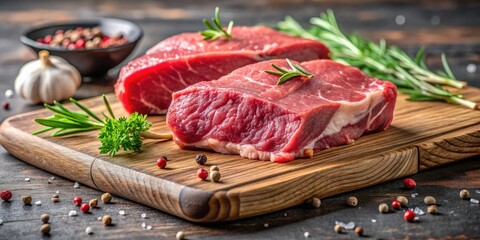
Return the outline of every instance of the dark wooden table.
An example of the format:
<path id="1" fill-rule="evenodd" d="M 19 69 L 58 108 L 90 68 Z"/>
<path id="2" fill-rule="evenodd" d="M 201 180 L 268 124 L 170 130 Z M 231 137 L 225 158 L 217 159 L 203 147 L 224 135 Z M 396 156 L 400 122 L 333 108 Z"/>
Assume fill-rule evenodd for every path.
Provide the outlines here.
<path id="1" fill-rule="evenodd" d="M 101 192 L 87 187 L 73 188 L 74 182 L 56 176 L 48 183 L 52 175 L 22 162 L 7 153 L 0 146 L 0 189 L 10 189 L 14 195 L 12 202 L 0 202 L 0 219 L 4 220 L 0 227 L 0 239 L 87 238 L 85 227 L 92 226 L 94 233 L 91 238 L 173 238 L 178 231 L 185 231 L 188 239 L 303 239 L 306 231 L 314 239 L 356 238 L 352 230 L 337 235 L 333 230 L 336 221 L 348 222 L 352 221 L 364 228 L 366 236 L 373 238 L 437 238 L 480 239 L 480 206 L 458 198 L 460 189 L 469 189 L 473 198 L 480 199 L 480 157 L 472 158 L 456 164 L 424 172 L 413 177 L 419 185 L 413 190 L 402 189 L 402 179 L 322 200 L 321 208 L 315 209 L 306 204 L 274 213 L 234 222 L 207 224 L 190 223 L 159 211 L 119 198 L 114 198 L 114 204 L 103 205 L 86 215 L 81 213 L 76 217 L 68 217 L 68 211 L 76 209 L 72 203 L 73 197 L 79 195 L 85 200 L 100 198 Z M 465 80 L 472 86 L 480 87 L 480 69 L 471 73 L 466 69 L 480 68 L 480 4 L 476 1 L 388 1 L 384 2 L 368 1 L 361 3 L 350 1 L 340 4 L 335 2 L 281 1 L 223 1 L 217 4 L 210 1 L 72 1 L 0 1 L 0 102 L 5 100 L 4 91 L 13 88 L 13 82 L 20 66 L 35 57 L 28 49 L 20 44 L 18 39 L 22 31 L 30 26 L 48 21 L 83 19 L 98 17 L 115 17 L 129 19 L 141 25 L 145 31 L 145 38 L 131 58 L 140 55 L 149 47 L 168 36 L 182 32 L 203 29 L 201 19 L 210 17 L 215 6 L 220 5 L 224 19 L 234 19 L 237 25 L 272 24 L 283 19 L 284 15 L 291 15 L 304 23 L 327 8 L 334 10 L 341 25 L 347 32 L 357 32 L 374 40 L 384 38 L 412 54 L 421 46 L 425 44 L 430 55 L 426 62 L 434 69 L 440 66 L 439 56 L 441 52 L 446 52 L 453 71 L 459 79 Z M 433 195 L 439 204 L 440 215 L 422 215 L 416 223 L 405 222 L 401 211 L 385 214 L 378 213 L 378 204 L 383 202 L 390 203 L 397 194 L 409 197 L 411 207 L 419 207 L 426 212 L 423 197 Z M 111 70 L 110 77 L 83 84 L 77 93 L 76 98 L 85 98 L 111 91 L 118 68 Z M 40 105 L 30 105 L 16 96 L 10 102 L 11 110 L 0 109 L 0 121 L 11 115 L 40 108 Z M 50 236 L 43 236 L 38 232 L 41 224 L 39 218 L 42 213 L 49 213 L 52 230 Z M 115 226 L 105 227 L 96 218 L 105 214 L 112 215 Z M 42 201 L 41 205 L 24 206 L 20 199 L 23 194 L 32 194 L 33 202 Z M 345 201 L 348 196 L 357 196 L 360 204 L 354 208 L 346 206 Z M 58 190 L 61 202 L 52 204 L 50 198 Z M 400 25 L 394 20 L 400 15 L 404 16 L 406 21 Z M 142 228 L 143 221 L 153 229 L 149 230 Z M 120 210 L 127 212 L 124 216 L 119 215 Z M 142 218 L 141 213 L 146 213 L 147 218 Z"/>

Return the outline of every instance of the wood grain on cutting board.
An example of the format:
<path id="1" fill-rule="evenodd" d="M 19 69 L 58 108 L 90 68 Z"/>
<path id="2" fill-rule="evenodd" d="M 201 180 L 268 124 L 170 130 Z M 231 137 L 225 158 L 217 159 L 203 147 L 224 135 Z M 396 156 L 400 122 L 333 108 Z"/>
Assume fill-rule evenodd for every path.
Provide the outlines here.
<path id="1" fill-rule="evenodd" d="M 399 95 L 392 125 L 387 131 L 365 135 L 352 144 L 316 152 L 312 159 L 299 159 L 289 163 L 283 164 L 244 159 L 236 155 L 226 155 L 205 151 L 181 150 L 171 141 L 160 141 L 146 140 L 141 153 L 120 153 L 113 158 L 98 153 L 99 142 L 95 131 L 70 136 L 53 138 L 45 134 L 34 136 L 29 133 L 42 127 L 33 122 L 34 118 L 46 117 L 51 113 L 43 110 L 18 115 L 4 121 L 0 129 L 0 142 L 9 152 L 28 163 L 56 174 L 161 210 L 191 221 L 208 222 L 231 220 L 267 213 L 299 204 L 315 196 L 321 198 L 369 186 L 416 173 L 421 170 L 446 164 L 480 154 L 480 112 L 438 102 L 407 102 L 404 95 Z M 195 163 L 195 155 L 205 153 L 208 158 L 206 169 L 213 165 L 219 166 L 222 177 L 219 183 L 198 180 L 196 172 L 200 166 Z M 97 113 L 105 109 L 100 97 L 82 101 L 82 103 Z M 154 123 L 152 129 L 156 131 L 168 131 L 163 115 L 148 118 Z M 461 91 L 467 99 L 480 102 L 480 89 L 468 88 Z M 113 95 L 108 96 L 116 115 L 127 115 Z M 166 169 L 159 169 L 155 164 L 157 157 L 167 155 L 169 160 Z"/>

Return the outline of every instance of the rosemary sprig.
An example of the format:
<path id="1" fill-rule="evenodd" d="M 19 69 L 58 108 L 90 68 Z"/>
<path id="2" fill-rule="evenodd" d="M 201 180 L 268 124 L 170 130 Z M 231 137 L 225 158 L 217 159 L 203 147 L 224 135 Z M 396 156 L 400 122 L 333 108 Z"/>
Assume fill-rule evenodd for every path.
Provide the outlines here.
<path id="1" fill-rule="evenodd" d="M 310 73 L 305 69 L 299 65 L 293 63 L 287 58 L 286 60 L 291 69 L 283 68 L 276 65 L 272 63 L 271 66 L 277 70 L 277 71 L 264 70 L 264 72 L 280 76 L 279 81 L 278 79 L 277 85 L 280 85 L 289 81 L 297 77 L 303 77 L 312 78 L 313 74 Z"/>
<path id="2" fill-rule="evenodd" d="M 215 9 L 215 14 L 213 19 L 212 17 L 212 22 L 211 24 L 208 20 L 204 19 L 203 22 L 207 29 L 200 32 L 201 35 L 204 36 L 204 40 L 215 40 L 221 37 L 230 38 L 232 38 L 232 33 L 231 35 L 233 25 L 233 21 L 230 21 L 228 25 L 227 30 L 224 30 L 224 29 L 221 22 L 219 14 L 219 9 L 217 6 Z"/>
<path id="3" fill-rule="evenodd" d="M 396 46 L 387 46 L 386 41 L 382 39 L 378 44 L 356 35 L 345 35 L 341 30 L 332 11 L 328 9 L 325 13 L 321 13 L 319 17 L 310 18 L 311 28 L 305 29 L 291 17 L 287 16 L 284 21 L 278 23 L 277 28 L 284 32 L 294 35 L 313 39 L 320 40 L 328 46 L 331 52 L 330 55 L 332 59 L 358 68 L 370 76 L 390 81 L 397 85 L 399 91 L 410 95 L 409 100 L 416 101 L 444 101 L 450 103 L 458 104 L 473 109 L 479 109 L 476 103 L 463 99 L 462 95 L 452 93 L 439 85 L 446 85 L 458 88 L 466 87 L 466 83 L 456 79 L 449 67 L 444 53 L 441 58 L 444 70 L 438 73 L 434 73 L 427 68 L 425 64 L 425 49 L 421 48 L 417 53 L 415 58 L 412 58 Z"/>
<path id="4" fill-rule="evenodd" d="M 152 123 L 146 120 L 146 115 L 134 113 L 127 118 L 125 117 L 116 118 L 105 95 L 103 95 L 103 100 L 110 117 L 102 113 L 106 120 L 103 120 L 92 112 L 86 107 L 71 97 L 70 101 L 83 111 L 83 113 L 69 110 L 55 100 L 53 105 L 44 104 L 45 107 L 56 114 L 45 118 L 35 119 L 36 122 L 46 127 L 32 133 L 34 135 L 54 130 L 56 131 L 51 134 L 52 137 L 68 135 L 83 132 L 94 130 L 100 130 L 98 137 L 102 145 L 99 147 L 101 155 L 107 153 L 112 157 L 121 149 L 128 151 L 128 150 L 139 151 L 143 143 L 142 138 L 158 139 L 171 139 L 173 134 L 159 134 L 148 131 Z"/>

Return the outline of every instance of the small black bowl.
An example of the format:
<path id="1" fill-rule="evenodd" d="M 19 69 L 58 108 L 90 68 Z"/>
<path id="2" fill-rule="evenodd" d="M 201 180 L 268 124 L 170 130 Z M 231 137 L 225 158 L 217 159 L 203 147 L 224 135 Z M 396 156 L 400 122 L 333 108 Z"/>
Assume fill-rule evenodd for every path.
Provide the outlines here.
<path id="1" fill-rule="evenodd" d="M 37 53 L 42 50 L 47 50 L 51 55 L 58 56 L 64 59 L 74 66 L 80 73 L 84 77 L 98 77 L 103 76 L 112 68 L 118 65 L 130 55 L 143 35 L 143 31 L 140 26 L 131 22 L 125 20 L 108 18 L 101 18 L 103 19 L 63 23 L 45 25 L 27 30 L 20 38 L 22 43 L 32 48 Z M 71 50 L 61 47 L 53 47 L 46 44 L 37 43 L 36 39 L 43 38 L 49 34 L 54 35 L 57 30 L 65 30 L 74 29 L 78 27 L 89 28 L 96 27 L 100 27 L 103 33 L 110 36 L 121 34 L 127 38 L 128 42 L 122 45 L 105 48 L 85 49 L 77 49 Z"/>

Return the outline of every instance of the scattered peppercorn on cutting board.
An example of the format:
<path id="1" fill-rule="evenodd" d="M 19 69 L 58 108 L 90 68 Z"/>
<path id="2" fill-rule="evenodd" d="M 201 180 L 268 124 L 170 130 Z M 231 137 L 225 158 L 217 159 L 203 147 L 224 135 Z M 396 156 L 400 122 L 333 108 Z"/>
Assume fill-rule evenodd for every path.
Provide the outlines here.
<path id="1" fill-rule="evenodd" d="M 146 140 L 141 153 L 120 153 L 113 158 L 99 154 L 98 132 L 94 131 L 71 136 L 51 138 L 47 133 L 36 137 L 29 133 L 42 128 L 32 120 L 52 114 L 44 109 L 15 116 L 4 121 L 0 128 L 0 142 L 10 153 L 35 166 L 78 182 L 161 210 L 191 221 L 206 222 L 233 220 L 271 212 L 299 204 L 315 196 L 321 198 L 369 186 L 416 173 L 423 170 L 480 154 L 480 112 L 438 102 L 407 102 L 405 96 L 399 95 L 392 126 L 386 131 L 363 136 L 353 144 L 320 151 L 311 159 L 300 159 L 284 164 L 245 159 L 235 155 L 226 155 L 203 151 L 181 150 L 171 141 L 163 142 Z M 208 158 L 206 166 L 218 165 L 222 176 L 220 183 L 199 180 L 195 174 L 199 167 L 194 160 L 198 153 L 205 153 Z M 81 101 L 97 113 L 104 111 L 103 100 L 99 97 Z M 153 124 L 152 130 L 168 131 L 164 116 L 149 117 Z M 465 97 L 480 103 L 480 89 L 468 88 L 462 91 Z M 126 115 L 114 95 L 108 95 L 117 115 Z M 162 155 L 167 155 L 169 160 L 166 169 L 159 169 L 154 162 Z"/>

